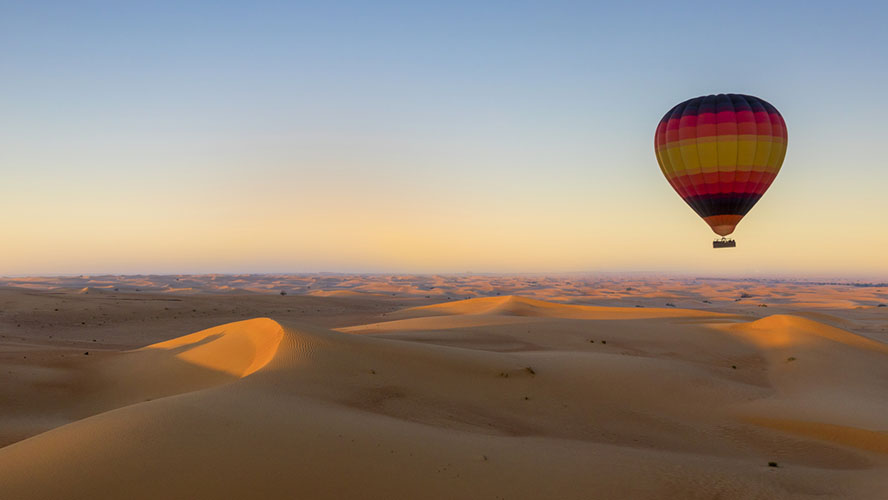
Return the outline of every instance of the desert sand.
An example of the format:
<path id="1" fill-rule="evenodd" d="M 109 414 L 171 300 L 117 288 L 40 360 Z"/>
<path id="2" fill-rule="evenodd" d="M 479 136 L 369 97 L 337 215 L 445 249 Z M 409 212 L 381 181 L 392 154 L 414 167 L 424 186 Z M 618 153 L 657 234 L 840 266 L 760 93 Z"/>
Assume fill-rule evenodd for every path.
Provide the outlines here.
<path id="1" fill-rule="evenodd" d="M 836 283 L 626 277 L 291 275 L 30 278 L 0 279 L 0 499 L 115 498 L 404 498 L 579 499 L 888 498 L 888 306 L 888 286 Z"/>

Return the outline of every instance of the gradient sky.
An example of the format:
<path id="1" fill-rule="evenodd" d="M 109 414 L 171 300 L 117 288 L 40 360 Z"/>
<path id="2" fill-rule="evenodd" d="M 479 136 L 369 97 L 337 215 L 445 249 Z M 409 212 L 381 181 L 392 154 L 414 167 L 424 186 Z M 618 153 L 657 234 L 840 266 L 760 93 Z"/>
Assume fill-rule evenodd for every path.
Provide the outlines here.
<path id="1" fill-rule="evenodd" d="M 769 274 L 882 278 L 888 276 L 888 170 L 885 147 L 888 76 L 888 6 L 877 2 L 639 2 L 332 2 L 0 2 L 0 274 L 361 271 L 380 272 L 519 272 L 632 270 L 738 275 Z M 652 147 L 658 119 L 676 103 L 694 96 L 721 92 L 749 93 L 768 100 L 783 113 L 789 129 L 789 151 L 778 179 L 736 230 L 737 249 L 713 251 L 711 230 L 674 192 L 660 173 Z"/>

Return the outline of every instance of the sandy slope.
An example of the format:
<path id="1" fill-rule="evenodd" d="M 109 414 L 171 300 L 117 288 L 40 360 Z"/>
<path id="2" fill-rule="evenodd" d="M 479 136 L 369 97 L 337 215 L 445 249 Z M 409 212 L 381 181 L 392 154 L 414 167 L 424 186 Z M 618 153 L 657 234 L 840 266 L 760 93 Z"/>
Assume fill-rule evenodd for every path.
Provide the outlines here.
<path id="1" fill-rule="evenodd" d="M 0 498 L 708 498 L 884 498 L 888 488 L 888 397 L 888 351 L 884 344 L 838 328 L 791 315 L 775 315 L 755 321 L 695 310 L 572 306 L 514 297 L 500 297 L 403 310 L 380 321 L 333 331 L 304 324 L 257 319 L 224 325 L 135 351 L 82 363 L 68 372 L 90 374 L 89 389 L 68 401 L 33 409 L 33 415 L 55 415 L 77 400 L 88 417 L 0 449 Z"/>
<path id="2" fill-rule="evenodd" d="M 255 319 L 247 321 L 218 326 L 172 340 L 151 345 L 144 348 L 110 355 L 93 351 L 94 360 L 75 355 L 66 363 L 55 363 L 39 367 L 20 367 L 18 372 L 8 371 L 12 383 L 3 384 L 5 403 L 0 410 L 3 423 L 0 434 L 9 442 L 70 422 L 114 408 L 227 383 L 254 372 L 269 362 L 274 356 L 283 333 L 279 324 L 269 319 Z"/>

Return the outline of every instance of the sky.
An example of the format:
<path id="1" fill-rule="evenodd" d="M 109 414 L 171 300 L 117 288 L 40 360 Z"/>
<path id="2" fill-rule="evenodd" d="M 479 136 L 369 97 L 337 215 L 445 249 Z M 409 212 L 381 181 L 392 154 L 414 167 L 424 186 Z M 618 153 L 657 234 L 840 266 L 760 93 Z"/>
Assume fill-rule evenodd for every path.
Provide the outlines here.
<path id="1" fill-rule="evenodd" d="M 878 279 L 888 277 L 888 167 L 885 156 L 888 71 L 888 6 L 882 2 L 475 2 L 224 2 L 0 2 L 0 275 L 275 272 L 503 272 L 647 271 L 722 275 L 799 275 Z M 737 249 L 712 250 L 712 231 L 673 191 L 659 170 L 652 146 L 658 119 L 676 103 L 695 96 L 721 92 L 757 95 L 777 106 L 787 122 L 790 146 L 780 176 L 736 230 Z"/>

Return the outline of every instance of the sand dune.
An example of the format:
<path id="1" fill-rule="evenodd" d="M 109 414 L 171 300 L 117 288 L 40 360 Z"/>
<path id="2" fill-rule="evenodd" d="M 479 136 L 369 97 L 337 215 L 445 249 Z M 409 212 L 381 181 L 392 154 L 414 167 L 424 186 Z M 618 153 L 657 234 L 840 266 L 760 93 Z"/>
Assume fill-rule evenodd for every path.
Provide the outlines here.
<path id="1" fill-rule="evenodd" d="M 610 319 L 630 319 L 676 317 L 726 317 L 727 315 L 712 312 L 682 309 L 655 308 L 606 307 L 562 304 L 511 295 L 509 296 L 477 298 L 450 303 L 428 305 L 411 308 L 395 313 L 392 317 L 402 317 L 425 316 L 437 314 L 448 315 L 472 315 L 485 314 L 517 316 L 568 318 L 605 320 Z"/>
<path id="2" fill-rule="evenodd" d="M 888 433 L 888 364 L 888 345 L 838 328 L 807 319 L 788 315 L 776 315 L 749 323 L 720 326 L 726 331 L 745 341 L 755 345 L 766 362 L 766 370 L 770 385 L 775 393 L 774 397 L 738 405 L 738 409 L 748 421 L 801 434 L 840 437 L 839 442 L 849 445 L 862 442 L 857 436 L 876 436 L 870 432 Z M 843 427 L 843 432 L 832 432 Z"/>
<path id="3" fill-rule="evenodd" d="M 143 353 L 158 351 L 169 353 L 175 353 L 175 357 L 195 365 L 242 377 L 249 375 L 266 365 L 275 355 L 284 332 L 279 324 L 267 318 L 262 318 L 224 325 L 148 346 L 139 351 Z"/>
<path id="4" fill-rule="evenodd" d="M 805 318 L 789 315 L 773 315 L 759 320 L 732 327 L 733 331 L 742 333 L 746 338 L 751 339 L 764 347 L 773 346 L 791 346 L 815 342 L 830 341 L 847 346 L 872 350 L 884 354 L 888 354 L 888 345 L 850 332 Z"/>
<path id="5" fill-rule="evenodd" d="M 517 297 L 490 297 L 386 313 L 386 320 L 340 328 L 355 335 L 300 323 L 256 319 L 223 325 L 132 351 L 78 359 L 59 380 L 81 380 L 67 386 L 68 398 L 30 408 L 30 416 L 70 423 L 0 449 L 0 498 L 656 498 L 881 498 L 888 487 L 884 391 L 888 382 L 885 344 L 815 321 L 781 314 L 750 322 L 708 311 L 563 305 Z"/>
<path id="6" fill-rule="evenodd" d="M 151 345 L 141 349 L 116 353 L 104 353 L 100 351 L 84 351 L 99 359 L 90 359 L 83 356 L 70 356 L 67 360 L 36 370 L 20 371 L 13 387 L 7 387 L 8 403 L 0 412 L 7 425 L 0 427 L 0 442 L 6 444 L 26 436 L 114 408 L 229 383 L 262 367 L 272 359 L 282 335 L 282 330 L 276 322 L 266 319 L 255 319 L 215 327 L 169 341 Z"/>

